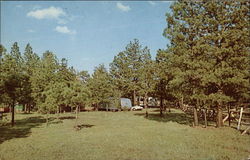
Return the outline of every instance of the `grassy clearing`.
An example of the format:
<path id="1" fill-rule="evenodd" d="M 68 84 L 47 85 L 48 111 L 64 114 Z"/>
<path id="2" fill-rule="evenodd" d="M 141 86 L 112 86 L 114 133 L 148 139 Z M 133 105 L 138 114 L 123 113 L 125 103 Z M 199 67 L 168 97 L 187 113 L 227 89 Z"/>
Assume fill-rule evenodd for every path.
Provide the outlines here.
<path id="1" fill-rule="evenodd" d="M 234 129 L 226 127 L 219 129 L 212 127 L 204 128 L 200 127 L 194 128 L 190 127 L 190 118 L 183 113 L 177 110 L 167 114 L 162 118 L 158 117 L 158 112 L 151 110 L 147 120 L 144 116 L 144 111 L 128 112 L 86 112 L 80 113 L 79 117 L 78 124 L 82 125 L 82 129 L 78 131 L 74 131 L 73 127 L 76 123 L 73 114 L 62 114 L 60 120 L 56 119 L 55 116 L 50 118 L 50 124 L 46 129 L 45 119 L 43 115 L 35 114 L 17 114 L 17 125 L 13 128 L 6 126 L 0 126 L 0 160 L 53 160 L 57 159 L 66 160 L 173 160 L 191 160 L 195 159 L 200 160 L 241 160 L 250 157 L 250 135 L 241 136 L 239 132 Z"/>

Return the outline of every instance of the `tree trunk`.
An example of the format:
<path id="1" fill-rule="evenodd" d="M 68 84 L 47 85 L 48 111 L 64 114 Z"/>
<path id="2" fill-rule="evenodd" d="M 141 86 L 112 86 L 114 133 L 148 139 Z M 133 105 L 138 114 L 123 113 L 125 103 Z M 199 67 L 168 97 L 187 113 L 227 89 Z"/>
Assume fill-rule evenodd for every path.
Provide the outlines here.
<path id="1" fill-rule="evenodd" d="M 163 110 L 165 113 L 167 108 L 166 105 L 166 100 L 163 100 Z"/>
<path id="2" fill-rule="evenodd" d="M 49 118 L 48 111 L 46 114 L 46 127 L 48 127 Z"/>
<path id="3" fill-rule="evenodd" d="M 24 107 L 24 112 L 27 113 L 27 104 L 25 104 Z"/>
<path id="4" fill-rule="evenodd" d="M 59 119 L 60 108 L 61 107 L 57 106 L 57 119 Z"/>
<path id="5" fill-rule="evenodd" d="M 133 104 L 135 107 L 136 103 L 136 91 L 134 89 L 133 94 Z"/>
<path id="6" fill-rule="evenodd" d="M 13 128 L 14 125 L 14 121 L 15 107 L 15 101 L 13 101 L 12 107 L 11 111 L 12 109 L 12 117 L 11 124 Z"/>
<path id="7" fill-rule="evenodd" d="M 98 104 L 96 102 L 95 106 L 95 110 L 98 111 Z"/>
<path id="8" fill-rule="evenodd" d="M 184 99 L 182 95 L 181 100 L 181 101 L 180 105 L 182 110 L 184 110 L 184 106 L 183 102 L 184 100 L 182 99 Z"/>
<path id="9" fill-rule="evenodd" d="M 30 103 L 28 106 L 28 113 L 30 113 L 31 107 Z"/>
<path id="10" fill-rule="evenodd" d="M 231 115 L 230 106 L 228 106 L 228 116 L 229 126 L 231 126 Z"/>
<path id="11" fill-rule="evenodd" d="M 136 98 L 137 100 L 137 105 L 140 106 L 140 96 Z"/>
<path id="12" fill-rule="evenodd" d="M 223 126 L 223 118 L 222 113 L 223 115 L 222 110 L 222 108 L 220 104 L 217 106 L 217 126 L 218 128 Z"/>
<path id="13" fill-rule="evenodd" d="M 75 112 L 76 112 L 75 119 L 78 119 L 78 107 L 77 105 Z"/>
<path id="14" fill-rule="evenodd" d="M 206 128 L 208 124 L 207 123 L 207 109 L 204 109 L 204 115 L 205 127 Z"/>
<path id="15" fill-rule="evenodd" d="M 160 101 L 160 115 L 162 118 L 163 114 L 163 98 L 161 96 Z"/>
<path id="16" fill-rule="evenodd" d="M 223 102 L 219 101 L 217 107 L 217 118 L 216 116 L 217 127 L 219 128 L 223 126 L 223 116 L 222 107 L 222 103 Z M 218 92 L 221 96 L 223 93 L 222 89 L 219 89 Z"/>
<path id="17" fill-rule="evenodd" d="M 215 121 L 215 110 L 213 108 L 212 113 L 213 121 Z"/>
<path id="18" fill-rule="evenodd" d="M 146 92 L 144 99 L 144 106 L 146 111 L 146 115 L 144 116 L 148 117 L 148 103 L 147 102 L 148 96 Z"/>
<path id="19" fill-rule="evenodd" d="M 195 107 L 193 107 L 194 121 L 194 126 L 198 126 L 198 121 L 197 108 Z"/>

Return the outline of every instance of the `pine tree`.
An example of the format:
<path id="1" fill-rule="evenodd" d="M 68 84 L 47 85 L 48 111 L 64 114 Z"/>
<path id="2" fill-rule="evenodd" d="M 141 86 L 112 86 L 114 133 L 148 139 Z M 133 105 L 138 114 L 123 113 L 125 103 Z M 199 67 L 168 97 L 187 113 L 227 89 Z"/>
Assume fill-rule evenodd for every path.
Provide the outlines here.
<path id="1" fill-rule="evenodd" d="M 88 102 L 87 99 L 88 99 L 90 95 L 90 91 L 88 89 L 86 84 L 84 84 L 80 81 L 76 79 L 77 80 L 75 80 L 71 82 L 71 86 L 70 99 L 69 97 L 71 106 L 75 107 L 76 108 L 75 112 L 76 110 L 76 120 L 78 117 L 78 111 L 79 111 L 81 106 L 85 106 Z"/>
<path id="2" fill-rule="evenodd" d="M 10 54 L 5 54 L 2 60 L 1 65 L 1 71 L 3 72 L 1 75 L 1 80 L 3 84 L 2 90 L 4 99 L 4 103 L 9 105 L 10 107 L 11 105 L 12 114 L 12 118 L 11 123 L 13 127 L 14 125 L 15 111 L 15 104 L 21 101 L 23 86 L 23 75 L 22 71 L 23 63 L 20 51 L 19 50 L 18 44 L 16 41 L 12 46 Z"/>
<path id="3" fill-rule="evenodd" d="M 156 68 L 157 68 L 156 73 L 156 78 L 155 76 L 156 81 L 155 88 L 155 93 L 160 100 L 160 113 L 161 117 L 163 114 L 163 110 L 167 109 L 166 108 L 164 104 L 164 101 L 172 102 L 178 99 L 182 97 L 177 95 L 181 93 L 181 92 L 180 88 L 176 89 L 174 84 L 171 85 L 171 81 L 172 81 L 174 77 L 174 73 L 176 73 L 176 72 L 172 63 L 173 60 L 171 59 L 173 56 L 170 52 L 169 50 L 158 50 L 156 57 L 155 69 Z"/>
<path id="4" fill-rule="evenodd" d="M 184 92 L 187 96 L 187 98 L 195 107 L 194 109 L 207 102 L 213 102 L 217 107 L 217 125 L 218 127 L 222 126 L 222 110 L 228 102 L 233 100 L 240 101 L 248 96 L 247 90 L 249 85 L 249 79 L 247 69 L 249 65 L 247 58 L 249 56 L 247 36 L 249 36 L 247 29 L 249 26 L 248 20 L 249 14 L 247 7 L 250 3 L 246 1 L 238 2 L 233 1 L 221 2 L 205 2 L 207 1 L 195 2 L 180 1 L 175 3 L 172 7 L 173 15 L 168 14 L 167 17 L 168 25 L 163 34 L 171 40 L 171 48 L 176 58 L 174 60 L 179 66 L 180 74 L 175 77 L 183 77 Z M 241 14 L 241 18 L 237 16 Z"/>
<path id="5" fill-rule="evenodd" d="M 57 79 L 57 74 L 59 67 L 58 61 L 56 57 L 52 52 L 46 51 L 43 55 L 43 56 L 34 69 L 34 72 L 31 78 L 32 94 L 32 95 L 35 100 L 37 106 L 39 107 L 41 108 L 38 108 L 39 111 L 44 112 L 44 107 L 40 107 L 41 106 L 44 105 L 46 98 L 46 92 L 48 88 L 49 85 L 55 83 L 58 78 Z"/>
<path id="6" fill-rule="evenodd" d="M 151 58 L 151 56 L 149 52 L 149 49 L 145 48 L 142 53 L 140 57 L 141 62 L 141 66 L 139 69 L 139 89 L 138 91 L 140 96 L 141 94 L 144 98 L 144 107 L 146 110 L 146 118 L 148 115 L 148 110 L 147 112 L 148 104 L 148 97 L 150 93 L 152 95 L 153 92 L 155 87 L 155 70 L 156 70 L 154 61 Z"/>
<path id="7" fill-rule="evenodd" d="M 139 42 L 139 40 L 135 39 L 135 40 L 130 42 L 126 47 L 124 51 L 120 52 L 117 56 L 115 56 L 113 61 L 110 65 L 110 72 L 116 86 L 118 90 L 120 90 L 122 95 L 127 97 L 132 95 L 133 103 L 133 105 L 136 105 L 136 97 L 138 94 L 138 90 L 140 90 L 140 72 L 142 65 L 142 55 L 144 54 L 148 54 L 150 50 L 146 47 L 142 48 L 142 47 Z"/>
<path id="8" fill-rule="evenodd" d="M 96 109 L 98 109 L 99 105 L 102 103 L 108 103 L 110 100 L 111 95 L 112 97 L 112 89 L 111 82 L 109 74 L 103 64 L 102 64 L 97 67 L 96 67 L 92 76 L 88 81 L 87 83 L 88 89 L 90 93 L 90 97 L 89 99 Z"/>
<path id="9" fill-rule="evenodd" d="M 7 50 L 6 50 L 4 46 L 0 44 L 0 95 L 3 95 L 1 96 L 0 97 L 0 104 L 2 104 L 4 100 L 4 96 L 3 98 L 4 92 L 4 77 L 5 73 L 4 72 L 2 64 L 3 66 L 3 56 L 6 55 Z"/>
<path id="10" fill-rule="evenodd" d="M 32 77 L 34 73 L 34 69 L 36 68 L 39 63 L 39 56 L 35 53 L 34 53 L 30 44 L 27 44 L 25 48 L 24 55 L 23 54 L 24 66 L 24 75 L 25 79 L 24 84 L 23 96 L 22 103 L 25 107 L 25 113 L 27 110 L 27 106 L 30 113 L 31 107 L 35 105 L 34 97 L 33 99 L 32 94 L 31 77 Z"/>

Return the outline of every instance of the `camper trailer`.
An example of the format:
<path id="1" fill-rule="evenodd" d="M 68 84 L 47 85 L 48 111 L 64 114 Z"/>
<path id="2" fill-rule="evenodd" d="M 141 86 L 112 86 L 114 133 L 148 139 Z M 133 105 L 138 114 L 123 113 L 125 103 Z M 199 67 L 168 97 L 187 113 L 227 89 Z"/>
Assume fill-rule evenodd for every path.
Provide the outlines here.
<path id="1" fill-rule="evenodd" d="M 110 101 L 107 103 L 101 103 L 99 109 L 100 110 L 112 111 L 125 110 L 130 110 L 132 106 L 131 100 L 127 98 L 119 98 L 121 99 L 114 98 L 110 98 Z"/>
<path id="2" fill-rule="evenodd" d="M 148 97 L 147 101 L 148 103 L 148 107 L 153 107 L 151 108 L 155 107 L 159 107 L 160 105 L 160 103 L 158 99 L 153 97 Z M 140 97 L 139 100 L 139 102 L 140 106 L 144 107 L 144 97 Z"/>

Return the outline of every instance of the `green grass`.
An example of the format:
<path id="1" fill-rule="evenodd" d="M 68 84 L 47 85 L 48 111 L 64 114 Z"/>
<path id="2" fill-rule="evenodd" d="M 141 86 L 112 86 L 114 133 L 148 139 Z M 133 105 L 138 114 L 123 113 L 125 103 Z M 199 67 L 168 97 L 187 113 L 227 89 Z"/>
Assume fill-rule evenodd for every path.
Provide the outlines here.
<path id="1" fill-rule="evenodd" d="M 250 135 L 240 135 L 240 132 L 232 128 L 224 127 L 220 129 L 212 127 L 205 128 L 199 127 L 194 128 L 189 126 L 191 119 L 183 113 L 177 110 L 167 114 L 161 118 L 155 110 L 151 110 L 148 118 L 144 118 L 144 111 L 128 112 L 84 112 L 79 115 L 78 123 L 82 128 L 77 132 L 73 127 L 76 122 L 72 114 L 62 114 L 60 120 L 56 119 L 56 116 L 51 116 L 49 126 L 46 128 L 46 121 L 43 115 L 35 114 L 17 114 L 16 127 L 0 126 L 0 160 L 100 160 L 238 160 L 247 159 L 250 155 Z"/>

